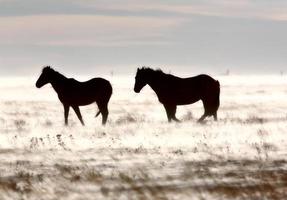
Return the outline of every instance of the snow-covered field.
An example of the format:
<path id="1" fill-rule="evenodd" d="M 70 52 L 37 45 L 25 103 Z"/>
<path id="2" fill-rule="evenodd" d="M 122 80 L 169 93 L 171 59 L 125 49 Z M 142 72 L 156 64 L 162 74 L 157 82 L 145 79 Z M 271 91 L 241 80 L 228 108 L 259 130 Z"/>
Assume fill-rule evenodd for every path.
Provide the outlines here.
<path id="1" fill-rule="evenodd" d="M 221 106 L 218 113 L 219 121 L 215 122 L 209 117 L 204 125 L 196 122 L 204 111 L 201 102 L 191 105 L 178 107 L 177 115 L 181 123 L 167 123 L 165 112 L 152 90 L 147 85 L 139 95 L 133 92 L 134 77 L 108 77 L 112 82 L 114 93 L 109 105 L 110 113 L 107 127 L 101 127 L 101 117 L 93 118 L 97 111 L 96 104 L 80 108 L 87 126 L 82 127 L 74 112 L 70 111 L 68 128 L 64 126 L 63 108 L 52 88 L 48 85 L 41 89 L 36 89 L 34 85 L 37 78 L 1 78 L 0 83 L 0 199 L 31 199 L 35 200 L 74 199 L 189 199 L 286 199 L 287 195 L 287 76 L 221 76 L 217 77 L 221 84 Z"/>

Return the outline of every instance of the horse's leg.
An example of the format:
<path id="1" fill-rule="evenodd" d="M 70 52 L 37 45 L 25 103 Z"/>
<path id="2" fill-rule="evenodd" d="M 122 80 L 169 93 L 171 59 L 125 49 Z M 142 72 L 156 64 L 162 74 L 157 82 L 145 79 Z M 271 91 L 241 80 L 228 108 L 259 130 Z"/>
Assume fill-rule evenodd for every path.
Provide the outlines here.
<path id="1" fill-rule="evenodd" d="M 171 114 L 170 112 L 171 116 L 171 120 L 172 119 L 177 122 L 180 122 L 180 120 L 176 118 L 175 113 L 176 115 L 176 110 L 177 106 L 176 105 L 172 105 L 171 107 L 170 105 L 170 110 Z"/>
<path id="2" fill-rule="evenodd" d="M 164 104 L 164 108 L 165 108 L 168 120 L 168 122 L 171 122 L 170 109 L 168 105 Z"/>
<path id="3" fill-rule="evenodd" d="M 204 113 L 198 120 L 197 122 L 202 123 L 200 122 L 204 122 L 202 121 L 208 116 Z"/>
<path id="4" fill-rule="evenodd" d="M 72 107 L 74 110 L 78 118 L 83 126 L 85 125 L 83 120 L 82 117 L 80 110 L 78 106 L 72 106 Z"/>
<path id="5" fill-rule="evenodd" d="M 65 124 L 67 127 L 68 123 L 68 119 L 69 111 L 70 106 L 65 104 L 63 105 L 64 107 L 64 112 Z"/>
<path id="6" fill-rule="evenodd" d="M 204 114 L 199 118 L 197 122 L 202 123 L 200 122 L 204 122 L 203 121 L 208 115 L 209 110 L 208 103 L 206 99 L 202 99 L 203 104 L 204 108 Z"/>
<path id="7" fill-rule="evenodd" d="M 105 125 L 107 121 L 108 115 L 109 114 L 108 109 L 107 103 L 98 103 L 98 106 L 100 111 L 102 115 L 102 125 Z"/>
<path id="8" fill-rule="evenodd" d="M 216 111 L 213 115 L 215 121 L 217 121 L 217 113 Z"/>
<path id="9" fill-rule="evenodd" d="M 168 122 L 172 122 L 171 121 L 173 118 L 173 114 L 171 113 L 175 113 L 175 109 L 176 110 L 173 106 L 167 104 L 163 104 L 164 107 L 166 112 Z"/>

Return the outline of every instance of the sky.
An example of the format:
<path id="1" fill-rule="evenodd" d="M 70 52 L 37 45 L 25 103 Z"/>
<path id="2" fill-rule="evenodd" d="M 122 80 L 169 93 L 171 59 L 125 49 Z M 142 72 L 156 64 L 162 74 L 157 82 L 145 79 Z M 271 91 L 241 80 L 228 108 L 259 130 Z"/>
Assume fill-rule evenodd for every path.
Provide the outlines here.
<path id="1" fill-rule="evenodd" d="M 59 71 L 71 75 L 98 75 L 111 73 L 118 74 L 134 74 L 137 67 L 146 66 L 162 69 L 175 74 L 182 73 L 194 74 L 200 73 L 223 74 L 228 70 L 235 74 L 278 74 L 282 71 L 287 71 L 287 0 L 162 0 L 40 0 L 0 0 L 0 76 L 28 76 L 40 73 L 43 66 L 50 65 Z"/>

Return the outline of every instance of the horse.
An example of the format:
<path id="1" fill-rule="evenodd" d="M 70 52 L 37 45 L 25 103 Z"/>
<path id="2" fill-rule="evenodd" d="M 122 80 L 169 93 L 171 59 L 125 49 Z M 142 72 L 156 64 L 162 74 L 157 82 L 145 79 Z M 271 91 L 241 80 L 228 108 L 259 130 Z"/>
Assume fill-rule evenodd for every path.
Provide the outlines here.
<path id="1" fill-rule="evenodd" d="M 135 79 L 134 92 L 139 93 L 145 85 L 149 85 L 154 91 L 157 95 L 159 102 L 162 103 L 166 111 L 168 122 L 174 121 L 181 122 L 175 117 L 177 105 L 185 105 L 194 103 L 200 100 L 202 100 L 204 108 L 204 113 L 198 120 L 198 122 L 202 122 L 207 116 L 213 116 L 215 121 L 217 121 L 217 113 L 220 103 L 220 82 L 205 74 L 202 74 L 197 76 L 185 78 L 181 78 L 170 74 L 167 74 L 160 70 L 161 69 L 155 70 L 147 67 L 137 68 Z"/>
<path id="2" fill-rule="evenodd" d="M 85 125 L 80 111 L 79 106 L 83 106 L 88 105 L 95 102 L 98 106 L 99 110 L 96 117 L 100 114 L 102 115 L 102 124 L 104 125 L 106 124 L 109 112 L 108 109 L 108 103 L 112 94 L 112 87 L 109 81 L 102 78 L 94 78 L 89 80 L 85 82 L 80 82 L 72 78 L 68 78 L 56 71 L 49 66 L 43 67 L 43 69 L 41 74 L 36 83 L 36 87 L 39 88 L 49 83 L 50 83 L 58 95 L 58 97 L 62 104 L 63 104 L 64 110 L 65 125 L 68 125 L 68 119 L 69 111 L 70 107 L 72 107 L 81 123 L 83 126 Z"/>

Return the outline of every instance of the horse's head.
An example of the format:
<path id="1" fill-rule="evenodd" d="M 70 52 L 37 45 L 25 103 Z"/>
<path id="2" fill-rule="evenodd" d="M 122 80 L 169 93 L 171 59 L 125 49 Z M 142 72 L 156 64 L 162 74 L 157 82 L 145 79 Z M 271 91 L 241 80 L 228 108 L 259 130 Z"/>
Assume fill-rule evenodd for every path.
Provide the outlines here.
<path id="1" fill-rule="evenodd" d="M 135 79 L 134 91 L 137 93 L 139 93 L 143 87 L 147 84 L 148 77 L 146 69 L 144 67 L 140 69 L 139 67 L 137 70 L 137 71 Z"/>
<path id="2" fill-rule="evenodd" d="M 39 88 L 40 88 L 46 84 L 51 82 L 51 80 L 55 71 L 49 66 L 45 67 L 44 67 L 41 74 L 36 83 L 36 87 Z"/>

